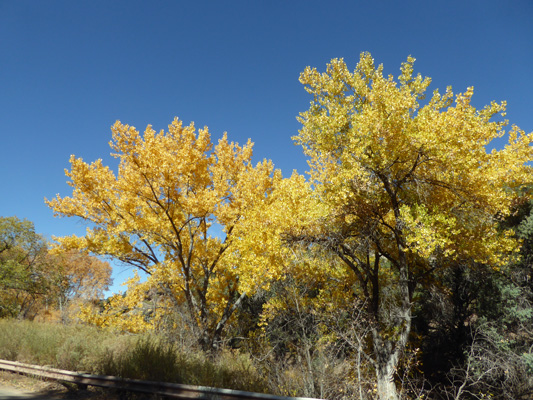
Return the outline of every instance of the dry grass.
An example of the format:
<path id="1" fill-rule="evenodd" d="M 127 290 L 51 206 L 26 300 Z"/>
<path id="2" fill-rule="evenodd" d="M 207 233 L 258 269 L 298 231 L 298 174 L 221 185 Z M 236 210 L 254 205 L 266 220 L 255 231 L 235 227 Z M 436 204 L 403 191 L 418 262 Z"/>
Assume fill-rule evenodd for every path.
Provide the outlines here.
<path id="1" fill-rule="evenodd" d="M 47 365 L 62 369 L 146 380 L 163 381 L 259 392 L 268 392 L 268 386 L 263 377 L 255 368 L 248 356 L 231 351 L 222 351 L 218 357 L 208 357 L 197 349 L 183 349 L 156 335 L 121 335 L 105 330 L 79 325 L 68 326 L 56 324 L 8 320 L 0 320 L 0 359 L 4 359 L 41 365 Z"/>

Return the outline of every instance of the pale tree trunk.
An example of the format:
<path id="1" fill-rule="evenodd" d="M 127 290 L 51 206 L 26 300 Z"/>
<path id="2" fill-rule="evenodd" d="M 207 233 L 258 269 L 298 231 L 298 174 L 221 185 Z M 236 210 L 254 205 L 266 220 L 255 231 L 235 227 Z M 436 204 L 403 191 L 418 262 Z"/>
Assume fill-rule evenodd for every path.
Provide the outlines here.
<path id="1" fill-rule="evenodd" d="M 378 396 L 379 400 L 399 400 L 398 392 L 394 380 L 400 357 L 407 343 L 411 328 L 411 315 L 410 292 L 407 278 L 407 267 L 400 269 L 400 280 L 398 283 L 400 295 L 399 303 L 394 312 L 394 316 L 391 321 L 387 321 L 385 329 L 379 328 L 381 324 L 377 324 L 372 331 L 375 360 Z"/>
<path id="2" fill-rule="evenodd" d="M 375 360 L 378 396 L 379 400 L 398 400 L 399 398 L 394 379 L 400 356 L 407 342 L 411 324 L 410 315 L 406 319 L 406 323 L 399 327 L 400 332 L 393 336 L 393 338 L 387 339 L 383 339 L 383 332 L 380 332 L 376 329 L 372 330 Z"/>
<path id="3" fill-rule="evenodd" d="M 384 370 L 379 369 L 377 373 L 377 388 L 379 400 L 397 400 L 399 399 L 394 381 L 394 368 L 392 365 L 388 365 Z"/>
<path id="4" fill-rule="evenodd" d="M 395 256 L 381 250 L 381 243 L 377 240 L 376 245 L 379 250 L 375 256 L 373 291 L 373 304 L 372 313 L 375 319 L 375 326 L 372 330 L 378 395 L 379 400 L 399 400 L 399 395 L 394 380 L 400 356 L 405 348 L 411 328 L 411 295 L 414 285 L 410 285 L 409 268 L 406 251 L 405 236 L 402 229 L 403 223 L 400 207 L 401 203 L 398 196 L 398 187 L 393 185 L 390 178 L 386 173 L 377 173 L 384 186 L 385 191 L 389 197 L 396 222 L 395 227 L 392 231 L 398 255 Z M 379 264 L 380 260 L 379 252 L 397 269 L 398 279 L 394 284 L 394 289 L 397 293 L 397 297 L 386 307 L 382 303 L 380 282 L 379 273 Z M 389 315 L 383 318 L 383 308 L 388 309 Z"/>
<path id="5" fill-rule="evenodd" d="M 373 330 L 373 339 L 376 367 L 377 391 L 379 400 L 398 400 L 399 398 L 394 380 L 394 376 L 398 362 L 398 351 L 394 349 L 394 344 L 389 340 L 383 339 L 381 332 L 377 332 L 377 330 Z"/>

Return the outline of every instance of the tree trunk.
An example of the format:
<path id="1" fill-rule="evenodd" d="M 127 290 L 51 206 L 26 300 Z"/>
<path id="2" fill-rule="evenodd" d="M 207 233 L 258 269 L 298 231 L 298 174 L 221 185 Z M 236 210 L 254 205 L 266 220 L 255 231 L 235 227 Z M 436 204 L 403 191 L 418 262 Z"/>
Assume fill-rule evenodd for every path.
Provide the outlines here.
<path id="1" fill-rule="evenodd" d="M 406 346 L 411 328 L 411 314 L 410 293 L 407 279 L 406 279 L 406 269 L 402 269 L 400 272 L 401 279 L 398 283 L 400 296 L 399 303 L 394 311 L 396 315 L 389 321 L 382 321 L 382 324 L 378 323 L 372 331 L 376 371 L 378 396 L 379 400 L 398 400 L 399 396 L 397 390 L 394 380 L 394 376 L 396 372 L 401 355 Z"/>
<path id="2" fill-rule="evenodd" d="M 389 340 L 383 338 L 383 332 L 378 332 L 377 328 L 372 331 L 376 366 L 377 392 L 379 400 L 399 400 L 394 380 L 394 376 L 398 362 L 398 356 L 399 354 L 397 344 Z"/>
<path id="3" fill-rule="evenodd" d="M 379 400 L 397 400 L 399 399 L 394 381 L 394 369 L 391 364 L 383 370 L 379 367 L 377 374 L 377 386 L 378 396 Z"/>

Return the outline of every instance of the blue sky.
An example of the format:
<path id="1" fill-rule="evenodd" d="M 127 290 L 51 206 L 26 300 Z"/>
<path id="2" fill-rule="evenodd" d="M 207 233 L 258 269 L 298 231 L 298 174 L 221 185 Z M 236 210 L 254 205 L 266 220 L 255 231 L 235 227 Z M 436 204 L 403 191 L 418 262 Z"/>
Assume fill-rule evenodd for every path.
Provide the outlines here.
<path id="1" fill-rule="evenodd" d="M 469 86 L 475 86 L 474 104 L 480 108 L 492 100 L 508 102 L 507 118 L 528 132 L 533 130 L 533 0 L 493 1 L 333 1 L 272 0 L 268 1 L 120 1 L 0 0 L 0 166 L 1 178 L 0 215 L 27 218 L 35 223 L 36 231 L 48 237 L 55 235 L 82 234 L 86 227 L 77 220 L 55 218 L 42 199 L 71 193 L 64 172 L 72 153 L 88 162 L 100 158 L 107 164 L 115 165 L 109 155 L 110 127 L 117 119 L 143 130 L 150 123 L 156 130 L 165 129 L 176 115 L 187 124 L 193 120 L 197 127 L 208 126 L 215 141 L 227 130 L 229 139 L 243 143 L 252 138 L 256 161 L 267 157 L 287 176 L 295 169 L 305 173 L 306 164 L 300 148 L 293 145 L 291 138 L 300 128 L 295 116 L 307 109 L 310 99 L 298 81 L 299 73 L 308 65 L 323 69 L 332 58 L 343 57 L 352 69 L 362 51 L 370 51 L 378 64 L 383 62 L 386 73 L 399 74 L 399 66 L 409 54 L 416 58 L 415 71 L 433 78 L 431 90 L 452 85 L 455 92 L 462 92 Z M 128 273 L 116 267 L 115 289 Z"/>

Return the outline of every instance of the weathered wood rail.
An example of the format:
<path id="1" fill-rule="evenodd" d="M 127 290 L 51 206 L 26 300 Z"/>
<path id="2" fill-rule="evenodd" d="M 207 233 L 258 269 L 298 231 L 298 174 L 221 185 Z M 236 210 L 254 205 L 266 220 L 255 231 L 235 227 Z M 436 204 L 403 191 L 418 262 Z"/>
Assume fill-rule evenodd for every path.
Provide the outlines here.
<path id="1" fill-rule="evenodd" d="M 93 386 L 158 395 L 170 398 L 185 399 L 234 400 L 315 400 L 315 399 L 276 396 L 267 394 L 225 389 L 160 382 L 145 381 L 133 379 L 126 379 L 113 376 L 104 376 L 81 373 L 34 365 L 11 361 L 0 360 L 0 369 L 54 380 L 73 383 L 82 387 Z"/>

